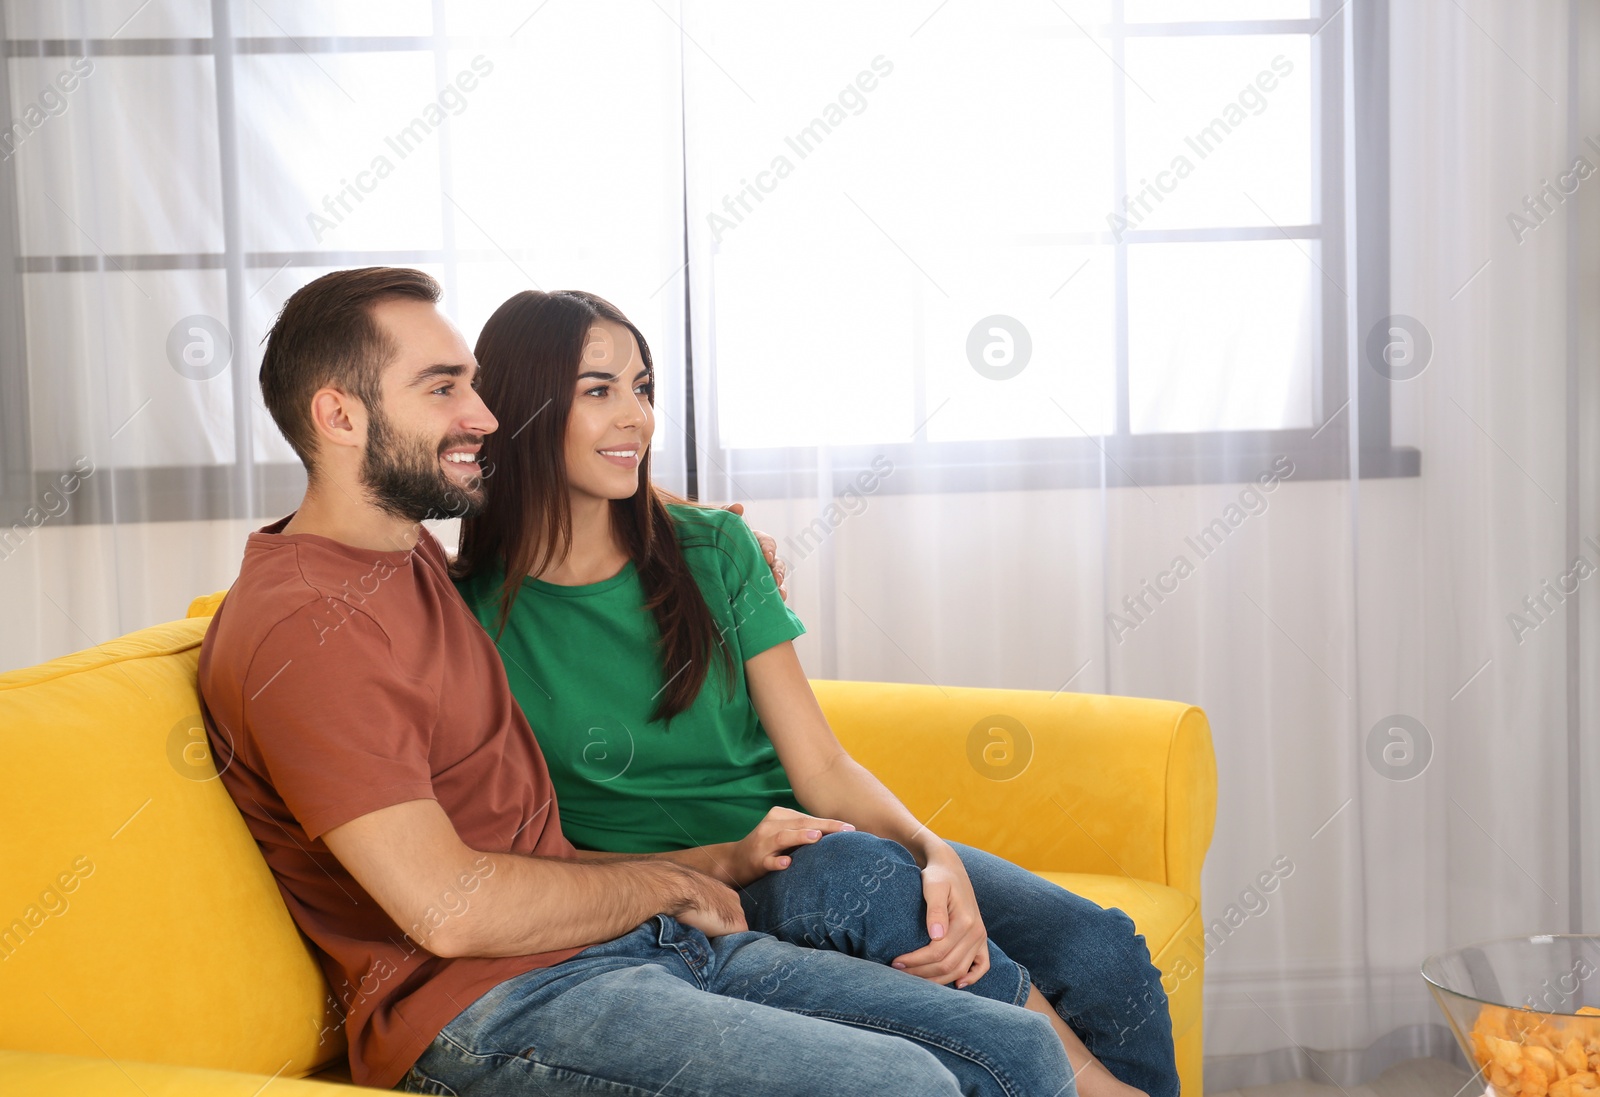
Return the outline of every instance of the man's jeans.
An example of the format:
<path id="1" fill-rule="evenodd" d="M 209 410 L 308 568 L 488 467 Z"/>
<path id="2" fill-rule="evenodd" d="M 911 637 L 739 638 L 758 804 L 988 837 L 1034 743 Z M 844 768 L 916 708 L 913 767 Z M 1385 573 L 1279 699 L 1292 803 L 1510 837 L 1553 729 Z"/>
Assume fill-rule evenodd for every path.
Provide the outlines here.
<path id="1" fill-rule="evenodd" d="M 992 854 L 951 842 L 968 873 L 989 938 L 990 971 L 966 990 L 991 1000 L 1019 1004 L 1026 1000 L 1030 978 L 1096 1057 L 1122 1081 L 1154 1097 L 1178 1097 L 1179 1087 L 1167 1000 L 1144 940 L 1123 911 L 1102 908 Z M 749 927 L 793 943 L 834 950 L 885 964 L 928 943 L 920 871 L 910 853 L 897 843 L 858 831 L 825 835 L 818 844 L 793 850 L 791 865 L 745 886 L 741 895 Z"/>
<path id="2" fill-rule="evenodd" d="M 657 916 L 623 937 L 587 949 L 562 964 L 514 976 L 486 993 L 446 1026 L 396 1088 L 411 1092 L 486 1097 L 515 1094 L 734 1097 L 952 1097 L 956 1094 L 1076 1097 L 1069 1065 L 1056 1034 L 1042 1016 L 943 988 L 886 967 L 833 952 L 794 947 L 761 933 L 747 932 L 711 939 L 667 916 Z"/>

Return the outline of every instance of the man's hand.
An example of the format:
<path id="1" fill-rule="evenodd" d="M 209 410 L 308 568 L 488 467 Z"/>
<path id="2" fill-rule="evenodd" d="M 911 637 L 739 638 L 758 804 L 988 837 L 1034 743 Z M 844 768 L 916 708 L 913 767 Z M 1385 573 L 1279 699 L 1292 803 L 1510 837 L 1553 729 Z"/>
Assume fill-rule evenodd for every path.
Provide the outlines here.
<path id="1" fill-rule="evenodd" d="M 959 990 L 981 978 L 989 969 L 987 937 L 970 881 L 958 855 L 942 842 L 940 847 L 929 854 L 922 876 L 930 944 L 894 959 L 893 967 L 942 985 L 954 982 Z"/>
<path id="2" fill-rule="evenodd" d="M 777 556 L 775 540 L 769 535 L 751 527 L 773 576 L 782 600 L 787 601 L 788 596 L 786 564 Z M 744 505 L 738 502 L 724 505 L 722 509 L 743 517 L 744 513 Z"/>
<path id="3" fill-rule="evenodd" d="M 684 889 L 681 902 L 667 912 L 684 924 L 699 930 L 708 937 L 716 937 L 747 930 L 748 926 L 737 894 L 727 886 L 705 875 L 662 860 L 656 864 L 670 867 L 678 873 Z"/>
<path id="4" fill-rule="evenodd" d="M 784 869 L 792 862 L 785 851 L 818 842 L 824 834 L 854 830 L 853 825 L 837 820 L 814 817 L 785 807 L 775 806 L 747 836 L 731 846 L 730 856 L 723 866 L 735 883 L 741 885 L 752 881 L 770 872 Z"/>

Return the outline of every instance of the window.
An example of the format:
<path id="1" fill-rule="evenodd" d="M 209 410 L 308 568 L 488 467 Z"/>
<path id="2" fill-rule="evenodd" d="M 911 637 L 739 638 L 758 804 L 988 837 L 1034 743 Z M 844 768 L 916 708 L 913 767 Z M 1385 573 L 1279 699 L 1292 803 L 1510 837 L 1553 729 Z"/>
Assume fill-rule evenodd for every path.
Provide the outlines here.
<path id="1" fill-rule="evenodd" d="M 1386 253 L 1385 9 L 1320 0 L 1122 1 L 938 6 L 912 31 L 902 9 L 845 14 L 826 7 L 799 25 L 697 4 L 688 32 L 708 56 L 738 62 L 686 74 L 689 228 L 704 254 L 713 323 L 702 338 L 709 449 L 722 455 L 742 491 L 785 495 L 823 457 L 839 484 L 880 454 L 897 467 L 889 491 L 1252 480 L 1286 452 L 1304 477 L 1348 475 L 1351 395 L 1360 411 L 1362 475 L 1415 475 L 1419 455 L 1389 446 L 1387 380 L 1363 365 L 1357 394 L 1349 389 L 1347 316 L 1384 317 Z M 1346 16 L 1353 8 L 1359 34 L 1354 55 L 1362 307 L 1352 300 L 1346 241 Z"/>
<path id="2" fill-rule="evenodd" d="M 1307 477 L 1348 471 L 1347 408 L 1358 407 L 1363 475 L 1416 474 L 1418 454 L 1390 447 L 1387 382 L 1364 364 L 1352 393 L 1346 351 L 1349 309 L 1366 333 L 1387 310 L 1386 8 L 1370 0 L 1211 0 L 1202 8 L 1175 0 L 999 0 L 983 5 L 933 4 L 910 26 L 905 5 L 818 4 L 769 16 L 728 0 L 640 5 L 635 20 L 580 4 L 523 8 L 425 0 L 355 5 L 198 0 L 133 13 L 34 3 L 4 9 L 0 221 L 0 498 L 8 521 L 85 456 L 97 467 L 65 522 L 275 515 L 295 505 L 304 475 L 258 401 L 259 342 L 291 288 L 328 269 L 376 263 L 419 265 L 445 283 L 447 309 L 470 336 L 503 298 L 527 286 L 597 288 L 641 323 L 664 364 L 686 363 L 692 315 L 700 397 L 663 384 L 657 472 L 693 483 L 696 450 L 736 468 L 742 492 L 781 495 L 820 455 L 844 477 L 885 453 L 899 471 L 887 491 L 1247 479 L 1286 451 Z M 1345 210 L 1358 210 L 1359 303 L 1350 302 Z M 1354 124 L 1358 171 L 1346 171 L 1346 129 Z M 1355 13 L 1356 50 L 1346 58 L 1345 19 Z M 570 44 L 605 40 L 601 57 Z"/>

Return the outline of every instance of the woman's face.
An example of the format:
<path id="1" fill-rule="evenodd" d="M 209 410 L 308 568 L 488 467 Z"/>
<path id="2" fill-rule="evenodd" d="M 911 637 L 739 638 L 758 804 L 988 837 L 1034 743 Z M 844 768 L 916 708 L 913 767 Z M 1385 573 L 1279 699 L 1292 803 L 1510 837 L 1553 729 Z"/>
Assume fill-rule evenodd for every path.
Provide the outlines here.
<path id="1" fill-rule="evenodd" d="M 601 320 L 590 327 L 580 362 L 574 397 L 566 428 L 565 453 L 567 477 L 572 494 L 610 500 L 631 497 L 639 488 L 639 467 L 653 434 L 653 378 L 645 366 L 632 333 L 623 325 Z"/>

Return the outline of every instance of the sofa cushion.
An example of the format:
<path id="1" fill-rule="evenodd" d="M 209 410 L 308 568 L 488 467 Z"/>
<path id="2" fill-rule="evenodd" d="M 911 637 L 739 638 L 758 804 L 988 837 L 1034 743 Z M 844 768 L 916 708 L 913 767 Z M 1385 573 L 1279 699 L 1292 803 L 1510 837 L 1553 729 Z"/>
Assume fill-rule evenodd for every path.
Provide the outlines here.
<path id="1" fill-rule="evenodd" d="M 206 595 L 198 596 L 192 600 L 186 613 L 186 617 L 191 618 L 214 616 L 226 596 L 228 590 L 222 590 Z"/>
<path id="2" fill-rule="evenodd" d="M 149 1097 L 342 1097 L 386 1091 L 342 1084 L 329 1084 L 320 1076 L 310 1080 L 291 1080 L 286 1078 L 171 1065 L 156 1065 L 123 1060 L 114 1063 L 105 1059 L 0 1050 L 0 1093 L 84 1097 L 91 1095 Z"/>
<path id="3" fill-rule="evenodd" d="M 322 973 L 290 916 L 252 837 L 216 773 L 199 716 L 196 677 L 199 646 L 209 619 L 193 619 L 150 628 L 52 662 L 0 676 L 0 751 L 5 758 L 0 827 L 10 837 L 0 844 L 0 1029 L 7 1047 L 23 1050 L 183 1064 L 270 1075 L 302 1076 L 343 1055 L 346 1045 Z"/>

